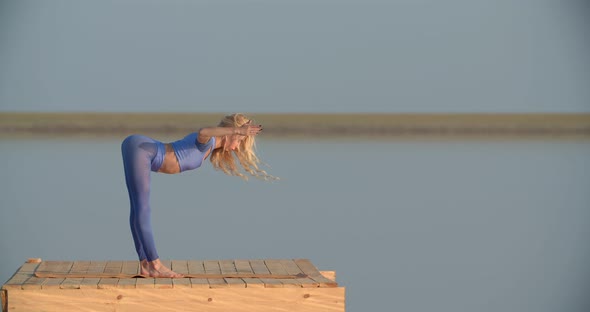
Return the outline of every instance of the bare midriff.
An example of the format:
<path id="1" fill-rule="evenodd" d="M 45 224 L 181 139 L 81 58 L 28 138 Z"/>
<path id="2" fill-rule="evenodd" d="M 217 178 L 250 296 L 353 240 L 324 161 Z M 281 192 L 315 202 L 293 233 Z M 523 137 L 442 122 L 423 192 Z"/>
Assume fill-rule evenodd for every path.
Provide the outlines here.
<path id="1" fill-rule="evenodd" d="M 180 166 L 173 148 L 170 144 L 165 144 L 166 151 L 165 153 L 164 160 L 158 172 L 170 174 L 180 173 Z"/>

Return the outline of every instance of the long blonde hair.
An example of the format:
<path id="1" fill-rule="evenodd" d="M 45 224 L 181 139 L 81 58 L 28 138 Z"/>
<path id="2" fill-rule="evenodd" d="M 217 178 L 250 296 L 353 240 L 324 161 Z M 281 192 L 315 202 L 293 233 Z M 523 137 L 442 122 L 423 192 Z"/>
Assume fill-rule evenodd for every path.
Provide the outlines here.
<path id="1" fill-rule="evenodd" d="M 226 175 L 238 176 L 247 181 L 249 177 L 241 173 L 236 164 L 234 157 L 237 158 L 242 168 L 252 176 L 266 180 L 274 180 L 279 179 L 266 173 L 267 172 L 258 168 L 260 161 L 256 155 L 255 150 L 255 136 L 246 136 L 240 143 L 237 149 L 233 151 L 233 156 L 231 150 L 227 150 L 223 148 L 214 149 L 211 154 L 210 160 L 214 168 L 223 171 Z M 236 113 L 224 117 L 217 126 L 221 127 L 240 127 L 251 121 L 244 114 Z"/>

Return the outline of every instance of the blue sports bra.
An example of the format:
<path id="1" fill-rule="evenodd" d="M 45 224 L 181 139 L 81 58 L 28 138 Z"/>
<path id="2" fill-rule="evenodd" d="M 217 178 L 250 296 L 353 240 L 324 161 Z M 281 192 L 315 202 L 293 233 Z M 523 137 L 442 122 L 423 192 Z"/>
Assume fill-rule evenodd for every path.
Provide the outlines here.
<path id="1" fill-rule="evenodd" d="M 195 132 L 188 135 L 180 140 L 170 143 L 173 148 L 179 164 L 181 172 L 198 168 L 201 166 L 204 157 L 209 149 L 213 149 L 215 145 L 215 137 L 211 137 L 207 143 L 201 143 L 197 141 L 198 133 Z"/>

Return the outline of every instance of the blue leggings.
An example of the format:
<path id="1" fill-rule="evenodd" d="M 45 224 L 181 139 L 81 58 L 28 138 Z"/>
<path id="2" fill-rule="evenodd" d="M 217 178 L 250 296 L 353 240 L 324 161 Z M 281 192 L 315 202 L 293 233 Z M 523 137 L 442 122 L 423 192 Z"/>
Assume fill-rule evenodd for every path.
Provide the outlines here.
<path id="1" fill-rule="evenodd" d="M 158 171 L 164 159 L 165 153 L 165 145 L 161 142 L 155 140 L 141 135 L 131 135 L 123 141 L 121 147 L 126 181 L 131 207 L 129 220 L 132 234 L 139 260 L 145 260 L 152 261 L 159 258 L 156 249 L 152 231 L 151 218 L 151 210 L 149 201 L 150 189 L 150 171 Z"/>

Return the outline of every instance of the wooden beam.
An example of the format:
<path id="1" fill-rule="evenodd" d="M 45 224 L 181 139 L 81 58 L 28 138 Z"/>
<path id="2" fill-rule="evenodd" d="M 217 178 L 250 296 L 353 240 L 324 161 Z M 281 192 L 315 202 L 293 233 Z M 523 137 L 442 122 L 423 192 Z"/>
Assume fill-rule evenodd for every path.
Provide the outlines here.
<path id="1" fill-rule="evenodd" d="M 191 289 L 187 288 L 171 289 L 89 289 L 82 291 L 78 289 L 54 289 L 34 291 L 12 290 L 8 291 L 10 309 L 17 311 L 59 310 L 64 312 L 79 311 L 81 306 L 84 310 L 105 311 L 193 311 L 220 312 L 224 311 L 243 312 L 258 311 L 256 312 L 287 311 L 312 312 L 345 312 L 345 291 L 344 287 L 320 288 L 231 288 L 227 287 L 215 289 Z"/>

